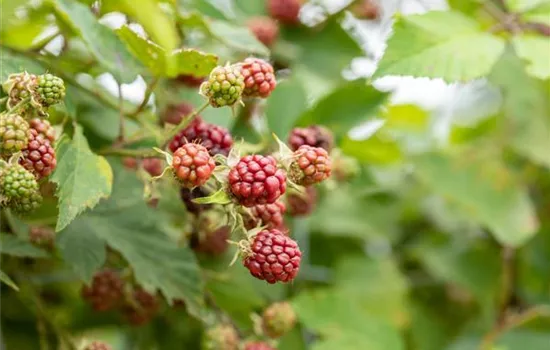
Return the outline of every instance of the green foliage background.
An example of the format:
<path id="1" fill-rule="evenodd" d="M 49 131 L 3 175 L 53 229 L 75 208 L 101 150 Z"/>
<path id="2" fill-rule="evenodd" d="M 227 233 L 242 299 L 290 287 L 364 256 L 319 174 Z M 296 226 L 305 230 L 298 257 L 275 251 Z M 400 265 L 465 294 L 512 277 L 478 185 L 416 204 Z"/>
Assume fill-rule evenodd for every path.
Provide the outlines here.
<path id="1" fill-rule="evenodd" d="M 264 1 L 150 0 L 102 1 L 99 14 L 89 9 L 94 1 L 58 0 L 30 1 L 0 0 L 0 81 L 21 70 L 39 74 L 49 71 L 63 78 L 68 86 L 65 104 L 50 111 L 51 120 L 64 135 L 57 141 L 58 167 L 50 180 L 58 186 L 37 214 L 23 220 L 3 215 L 2 228 L 18 235 L 1 234 L 2 272 L 2 338 L 8 349 L 39 349 L 37 319 L 48 318 L 48 328 L 90 339 L 96 337 L 109 341 L 118 349 L 198 349 L 202 328 L 212 322 L 212 302 L 243 330 L 252 330 L 251 314 L 278 300 L 290 300 L 297 311 L 300 325 L 280 342 L 279 349 L 396 349 L 550 349 L 550 38 L 527 22 L 550 25 L 550 3 L 546 0 L 450 1 L 450 10 L 408 16 L 396 15 L 393 32 L 372 79 L 345 80 L 342 74 L 354 58 L 365 55 L 351 27 L 341 25 L 349 14 L 343 7 L 328 14 L 314 27 L 282 28 L 280 40 L 271 50 L 259 43 L 244 25 L 248 17 L 265 14 Z M 163 134 L 156 121 L 166 105 L 186 100 L 198 106 L 203 102 L 194 89 L 183 88 L 170 79 L 182 74 L 206 75 L 216 65 L 240 60 L 250 55 L 269 58 L 291 69 L 281 72 L 277 88 L 261 110 L 262 128 L 247 124 L 243 108 L 234 119 L 230 109 L 207 109 L 202 116 L 253 143 L 273 132 L 284 140 L 292 127 L 314 124 L 326 125 L 334 132 L 342 152 L 358 160 L 362 171 L 353 181 L 324 187 L 316 212 L 309 218 L 291 220 L 291 229 L 304 253 L 301 272 L 294 284 L 270 286 L 251 278 L 239 264 L 228 268 L 232 252 L 217 260 L 199 258 L 187 247 L 174 243 L 185 224 L 184 210 L 176 192 L 163 188 L 158 210 L 148 207 L 143 199 L 143 182 L 122 167 L 119 158 L 109 153 L 118 136 L 120 114 L 124 115 L 126 138 L 144 134 L 148 137 L 132 146 L 141 149 L 157 145 Z M 371 80 L 388 76 L 440 78 L 449 83 L 465 83 L 481 77 L 499 91 L 502 101 L 497 112 L 474 117 L 468 125 L 454 119 L 444 141 L 435 132 L 436 115 L 413 104 L 392 105 L 392 92 L 376 90 Z M 167 310 L 149 326 L 135 330 L 121 324 L 118 318 L 93 313 L 79 298 L 79 289 L 108 259 L 106 245 L 120 253 L 144 288 L 160 291 L 167 299 L 184 298 L 187 310 Z M 132 83 L 140 74 L 156 98 L 136 115 L 139 102 L 120 101 L 93 78 L 110 72 L 118 84 Z M 48 253 L 27 243 L 28 225 L 51 225 L 57 232 L 56 253 Z M 129 24 L 113 30 L 98 19 L 114 11 L 126 14 Z M 365 139 L 350 138 L 349 129 L 376 120 L 378 128 Z M 43 47 L 59 36 L 64 38 L 61 54 L 51 53 Z M 503 7 L 516 14 L 519 28 L 505 26 Z M 148 39 L 131 29 L 138 22 Z M 45 304 L 36 308 L 37 294 Z M 58 342 L 51 331 L 50 344 Z M 323 8 L 324 1 L 312 1 Z"/>

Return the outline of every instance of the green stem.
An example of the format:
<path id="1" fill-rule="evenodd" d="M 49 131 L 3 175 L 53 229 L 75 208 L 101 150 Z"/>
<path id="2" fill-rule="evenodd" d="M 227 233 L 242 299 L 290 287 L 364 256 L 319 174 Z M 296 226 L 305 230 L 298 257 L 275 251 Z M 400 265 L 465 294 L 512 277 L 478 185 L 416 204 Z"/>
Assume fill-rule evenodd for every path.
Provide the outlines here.
<path id="1" fill-rule="evenodd" d="M 32 49 L 36 51 L 40 51 L 41 50 L 46 46 L 55 38 L 61 33 L 59 32 L 61 31 L 57 30 L 55 32 L 43 38 L 34 44 L 33 43 Z"/>
<path id="2" fill-rule="evenodd" d="M 153 150 L 149 149 L 135 149 L 113 148 L 106 148 L 99 151 L 98 154 L 125 157 L 148 158 L 152 157 L 157 158 L 164 158 L 164 156 Z"/>
<path id="3" fill-rule="evenodd" d="M 196 117 L 210 105 L 209 100 L 199 108 L 194 111 L 189 115 L 182 119 L 182 121 L 174 128 L 167 132 L 167 133 L 162 144 L 162 149 L 164 149 L 177 134 L 191 123 L 195 117 Z"/>
<path id="4" fill-rule="evenodd" d="M 118 107 L 119 111 L 119 130 L 118 141 L 123 143 L 125 135 L 125 117 L 123 108 L 123 104 L 124 100 L 122 92 L 122 86 L 119 82 L 118 85 L 118 92 L 119 96 L 118 97 L 119 103 Z"/>
<path id="5" fill-rule="evenodd" d="M 159 78 L 158 77 L 154 77 L 154 78 L 150 84 L 148 85 L 144 95 L 144 97 L 140 105 L 132 112 L 128 114 L 128 117 L 132 118 L 138 115 L 144 109 L 148 102 L 159 80 Z"/>

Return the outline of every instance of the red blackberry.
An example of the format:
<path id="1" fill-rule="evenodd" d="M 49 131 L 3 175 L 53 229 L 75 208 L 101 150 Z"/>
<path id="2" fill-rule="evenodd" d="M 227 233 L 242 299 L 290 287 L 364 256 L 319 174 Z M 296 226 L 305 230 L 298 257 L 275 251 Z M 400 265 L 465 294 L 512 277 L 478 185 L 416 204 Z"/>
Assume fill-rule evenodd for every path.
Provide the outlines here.
<path id="1" fill-rule="evenodd" d="M 106 269 L 95 274 L 90 286 L 84 286 L 82 290 L 82 296 L 87 302 L 91 304 L 92 308 L 97 311 L 107 311 L 119 306 L 123 299 L 123 291 L 124 283 L 118 274 L 118 273 L 112 270 Z"/>
<path id="2" fill-rule="evenodd" d="M 307 186 L 324 181 L 326 179 L 331 175 L 331 161 L 327 151 L 322 148 L 304 145 L 294 152 L 296 159 L 291 165 L 289 175 L 292 181 L 297 184 Z"/>
<path id="3" fill-rule="evenodd" d="M 162 159 L 151 157 L 149 158 L 144 158 L 142 161 L 142 166 L 144 170 L 148 172 L 151 176 L 158 176 L 162 174 L 164 170 L 163 163 Z"/>
<path id="4" fill-rule="evenodd" d="M 181 184 L 185 187 L 191 188 L 204 185 L 208 180 L 214 171 L 215 165 L 214 159 L 209 154 L 206 148 L 198 144 L 192 143 L 188 143 L 183 145 L 175 151 L 173 155 L 172 166 L 174 174 Z"/>
<path id="5" fill-rule="evenodd" d="M 277 168 L 277 164 L 273 156 L 250 155 L 242 158 L 235 167 L 230 170 L 228 177 L 229 187 L 234 197 L 242 206 L 250 207 L 260 204 L 274 203 L 286 190 L 286 176 L 283 170 Z"/>
<path id="6" fill-rule="evenodd" d="M 301 7 L 302 0 L 267 0 L 267 6 L 268 12 L 271 17 L 285 24 L 290 25 L 294 25 L 299 23 L 299 14 Z"/>
<path id="7" fill-rule="evenodd" d="M 138 164 L 138 162 L 136 158 L 132 157 L 124 157 L 122 160 L 124 167 L 130 170 L 137 170 Z"/>
<path id="8" fill-rule="evenodd" d="M 320 147 L 324 149 L 328 152 L 331 151 L 334 143 L 334 139 L 331 131 L 326 128 L 322 126 L 317 125 L 313 125 L 305 128 L 293 128 L 289 136 L 288 143 L 291 149 L 295 151 L 303 145 L 307 145 L 313 147 Z"/>
<path id="9" fill-rule="evenodd" d="M 243 251 L 243 264 L 250 272 L 255 277 L 271 284 L 278 282 L 289 282 L 295 278 L 300 268 L 301 254 L 300 250 L 296 242 L 276 229 L 267 229 L 261 231 L 251 239 L 250 245 L 250 249 Z"/>
<path id="10" fill-rule="evenodd" d="M 41 135 L 47 139 L 52 145 L 55 141 L 55 130 L 47 120 L 39 118 L 33 118 L 33 119 L 29 121 L 29 124 L 30 128 L 36 130 L 38 133 L 38 135 Z"/>
<path id="11" fill-rule="evenodd" d="M 286 210 L 286 207 L 283 202 L 279 201 L 271 204 L 264 204 L 256 205 L 250 208 L 250 213 L 249 220 L 246 220 L 245 225 L 247 229 L 251 229 L 260 226 L 266 226 L 269 228 L 275 228 L 281 230 L 284 226 L 284 214 Z"/>
<path id="12" fill-rule="evenodd" d="M 51 145 L 49 140 L 46 138 L 35 129 L 30 128 L 30 134 L 29 141 L 26 148 L 22 152 L 22 157 L 19 162 L 28 170 L 32 172 L 38 179 L 49 176 L 56 166 L 56 158 L 55 151 Z"/>
<path id="13" fill-rule="evenodd" d="M 258 97 L 267 98 L 275 88 L 277 84 L 273 68 L 270 64 L 263 60 L 256 58 L 248 58 L 240 65 L 242 76 L 243 74 L 245 87 L 243 92 L 243 96 L 248 97 Z"/>
<path id="14" fill-rule="evenodd" d="M 191 189 L 184 187 L 182 187 L 180 191 L 180 196 L 185 205 L 187 210 L 192 213 L 196 215 L 203 211 L 211 208 L 211 204 L 200 204 L 193 202 L 193 199 L 204 197 L 208 196 L 208 192 L 200 187 L 196 187 Z"/>
<path id="15" fill-rule="evenodd" d="M 93 342 L 87 345 L 83 350 L 112 350 L 112 347 L 109 345 L 105 343 L 97 341 L 93 341 Z"/>
<path id="16" fill-rule="evenodd" d="M 262 327 L 266 335 L 272 338 L 279 338 L 291 330 L 296 325 L 296 315 L 290 303 L 286 302 L 280 302 L 278 303 L 274 303 L 264 310 L 262 317 Z"/>
<path id="17" fill-rule="evenodd" d="M 133 301 L 124 306 L 123 310 L 123 314 L 128 322 L 132 325 L 137 326 L 143 325 L 151 321 L 158 311 L 160 305 L 156 296 L 151 294 L 140 288 L 136 288 L 133 293 Z"/>
<path id="18" fill-rule="evenodd" d="M 192 104 L 184 102 L 174 105 L 168 105 L 162 117 L 163 121 L 170 124 L 177 125 L 182 121 L 183 117 L 187 116 L 193 112 L 194 108 Z"/>
<path id="19" fill-rule="evenodd" d="M 205 147 L 209 152 L 213 156 L 217 154 L 221 154 L 227 156 L 233 144 L 233 140 L 231 135 L 227 129 L 222 127 L 204 122 L 201 118 L 197 117 L 184 129 L 177 134 L 170 143 L 169 148 L 173 152 L 186 143 L 193 142 L 198 143 Z"/>
<path id="20" fill-rule="evenodd" d="M 292 216 L 306 216 L 312 213 L 316 207 L 317 197 L 317 192 L 316 188 L 312 186 L 308 186 L 306 189 L 306 193 L 302 194 L 294 192 L 287 194 L 287 201 L 289 214 Z"/>
<path id="21" fill-rule="evenodd" d="M 249 19 L 247 23 L 248 27 L 258 40 L 268 47 L 271 47 L 277 39 L 279 34 L 279 27 L 276 21 L 269 17 L 254 17 Z"/>
<path id="22" fill-rule="evenodd" d="M 260 342 L 259 341 L 255 342 L 249 342 L 245 344 L 244 350 L 277 350 L 268 344 L 264 342 Z"/>

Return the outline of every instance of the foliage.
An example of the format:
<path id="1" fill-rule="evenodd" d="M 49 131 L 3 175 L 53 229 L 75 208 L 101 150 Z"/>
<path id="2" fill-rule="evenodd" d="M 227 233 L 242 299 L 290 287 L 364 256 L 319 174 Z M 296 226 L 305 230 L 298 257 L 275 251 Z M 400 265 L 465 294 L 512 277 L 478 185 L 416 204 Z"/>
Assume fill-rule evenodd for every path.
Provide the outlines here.
<path id="1" fill-rule="evenodd" d="M 152 0 L 128 1 L 51 0 L 0 0 L 0 82 L 14 81 L 14 74 L 28 72 L 25 87 L 6 84 L 0 92 L 0 117 L 9 113 L 46 117 L 55 128 L 56 171 L 39 182 L 43 204 L 34 212 L 23 216 L 0 193 L 1 313 L 2 339 L 8 349 L 81 349 L 92 340 L 103 340 L 116 349 L 199 349 L 218 325 L 235 327 L 243 341 L 263 339 L 279 349 L 346 349 L 399 350 L 482 349 L 487 350 L 546 349 L 550 338 L 550 8 L 548 0 L 448 0 L 449 9 L 409 15 L 389 13 L 387 1 L 368 23 L 392 23 L 386 48 L 372 76 L 350 75 L 353 59 L 374 54 L 358 35 L 357 4 L 373 0 L 342 1 L 341 6 L 328 1 L 303 1 L 299 25 L 280 25 L 276 44 L 264 43 L 246 26 L 249 18 L 270 15 L 265 0 Z M 227 184 L 244 183 L 230 172 L 242 156 L 254 154 L 272 155 L 280 168 L 302 171 L 293 161 L 300 157 L 284 144 L 293 128 L 322 124 L 334 135 L 335 148 L 330 151 L 332 177 L 316 186 L 316 197 L 288 179 L 285 193 L 302 199 L 314 211 L 305 217 L 289 215 L 288 200 L 284 226 L 270 227 L 269 215 L 255 219 L 270 230 L 287 230 L 302 250 L 297 278 L 289 284 L 268 284 L 249 275 L 239 258 L 250 258 L 257 227 L 250 223 L 249 203 L 264 202 L 269 190 L 253 198 Z M 195 118 L 227 128 L 234 142 L 230 154 L 211 154 L 216 167 L 203 177 L 209 181 L 203 187 L 187 190 L 173 175 L 173 157 L 166 145 Z M 396 77 L 451 86 L 461 91 L 482 85 L 478 100 L 462 102 L 456 96 L 438 109 L 396 98 L 398 94 L 381 86 Z M 102 269 L 111 268 L 124 283 L 124 302 L 115 310 L 95 312 L 78 293 Z M 250 55 L 272 63 L 278 84 L 266 99 L 241 97 L 242 76 L 232 82 L 228 72 L 238 71 Z M 271 339 L 262 331 L 261 314 L 270 304 L 287 300 L 296 314 L 297 325 L 280 339 Z M 34 93 L 35 77 L 48 72 L 64 80 L 66 95 L 63 102 L 49 107 Z M 174 123 L 165 121 L 170 107 L 181 111 L 183 102 L 193 106 Z M 198 173 L 199 156 L 180 166 L 192 178 Z M 54 242 L 36 238 L 37 228 L 55 231 Z M 22 154 L 1 157 L 0 175 Z M 211 95 L 233 105 L 221 108 L 205 100 Z M 227 67 L 209 78 L 206 92 L 198 86 L 218 66 Z M 232 92 L 231 100 L 213 87 L 216 82 Z M 269 267 L 263 267 L 262 276 L 274 283 Z M 205 147 L 201 157 L 213 148 L 200 139 Z M 28 92 L 31 97 L 8 104 Z"/>

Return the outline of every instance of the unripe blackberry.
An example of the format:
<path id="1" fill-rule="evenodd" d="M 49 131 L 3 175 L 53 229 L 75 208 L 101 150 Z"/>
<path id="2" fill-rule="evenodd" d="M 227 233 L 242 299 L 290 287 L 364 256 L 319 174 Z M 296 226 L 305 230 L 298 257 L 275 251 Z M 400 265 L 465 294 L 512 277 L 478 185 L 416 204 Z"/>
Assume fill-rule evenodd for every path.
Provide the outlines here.
<path id="1" fill-rule="evenodd" d="M 33 129 L 37 131 L 39 135 L 41 135 L 48 140 L 49 140 L 52 145 L 54 144 L 56 136 L 55 134 L 55 130 L 47 120 L 39 118 L 34 118 L 28 122 L 31 129 Z"/>
<path id="2" fill-rule="evenodd" d="M 93 342 L 87 345 L 83 350 L 112 350 L 112 347 L 106 343 L 97 341 L 93 341 Z"/>
<path id="3" fill-rule="evenodd" d="M 200 88 L 201 94 L 208 98 L 211 106 L 216 107 L 231 106 L 240 101 L 244 87 L 244 78 L 240 71 L 240 68 L 236 66 L 217 66 L 210 74 L 209 79 L 202 84 Z"/>
<path id="4" fill-rule="evenodd" d="M 278 169 L 276 161 L 272 156 L 253 155 L 249 155 L 242 158 L 230 171 L 228 177 L 228 182 L 230 190 L 237 202 L 246 207 L 251 207 L 255 205 L 274 203 L 286 190 L 286 174 L 282 169 Z"/>
<path id="5" fill-rule="evenodd" d="M 279 201 L 271 204 L 264 204 L 256 205 L 250 208 L 250 214 L 251 214 L 245 222 L 245 227 L 248 229 L 252 229 L 259 226 L 265 226 L 268 228 L 275 228 L 281 230 L 283 228 L 284 230 L 284 214 L 286 210 L 286 207 L 283 202 Z"/>
<path id="6" fill-rule="evenodd" d="M 258 40 L 268 47 L 271 47 L 277 39 L 279 34 L 279 26 L 276 21 L 269 17 L 254 17 L 247 21 L 248 27 Z"/>
<path id="7" fill-rule="evenodd" d="M 227 129 L 220 126 L 204 122 L 200 117 L 196 117 L 187 127 L 179 132 L 172 140 L 168 148 L 173 152 L 174 152 L 185 143 L 198 143 L 205 147 L 209 152 L 213 156 L 217 154 L 221 154 L 227 156 L 233 144 L 233 140 L 231 134 Z"/>
<path id="8" fill-rule="evenodd" d="M 239 343 L 239 337 L 235 329 L 230 325 L 219 325 L 210 329 L 205 332 L 202 344 L 202 350 L 237 350 Z"/>
<path id="9" fill-rule="evenodd" d="M 97 311 L 107 311 L 116 308 L 122 303 L 124 294 L 123 295 L 124 282 L 116 271 L 105 269 L 95 274 L 92 281 L 91 285 L 87 286 L 83 286 L 81 293 L 83 298 L 89 303 L 90 303 L 93 309 Z"/>
<path id="10" fill-rule="evenodd" d="M 205 80 L 205 77 L 198 77 L 191 75 L 179 75 L 176 79 L 177 81 L 182 83 L 188 87 L 193 88 L 199 87 Z"/>
<path id="11" fill-rule="evenodd" d="M 227 240 L 230 238 L 231 228 L 228 226 L 223 226 L 212 231 L 199 229 L 199 231 L 192 234 L 190 243 L 192 249 L 198 252 L 216 256 L 223 254 L 227 249 L 229 244 Z"/>
<path id="12" fill-rule="evenodd" d="M 331 175 L 331 161 L 327 151 L 322 148 L 304 145 L 294 152 L 295 160 L 290 166 L 289 177 L 295 184 L 307 186 L 324 181 L 326 179 Z"/>
<path id="13" fill-rule="evenodd" d="M 204 197 L 208 196 L 208 192 L 200 187 L 196 187 L 191 189 L 184 187 L 182 187 L 180 191 L 180 196 L 185 205 L 187 210 L 192 213 L 196 215 L 203 211 L 211 208 L 212 204 L 200 204 L 193 202 L 193 199 Z"/>
<path id="14" fill-rule="evenodd" d="M 289 282 L 295 278 L 300 268 L 301 256 L 301 252 L 296 242 L 276 229 L 267 229 L 261 231 L 248 241 L 242 241 L 242 247 L 243 264 L 250 272 L 254 277 L 272 284 L 279 282 Z"/>
<path id="15" fill-rule="evenodd" d="M 264 310 L 262 317 L 262 326 L 266 335 L 272 338 L 279 338 L 291 330 L 296 325 L 296 315 L 290 303 L 286 302 L 280 302 L 278 303 L 274 303 Z"/>
<path id="16" fill-rule="evenodd" d="M 35 175 L 37 179 L 44 177 L 49 176 L 56 166 L 56 158 L 55 151 L 51 145 L 49 140 L 39 133 L 34 129 L 30 129 L 30 137 L 26 148 L 23 150 L 20 162 L 24 167 Z"/>
<path id="17" fill-rule="evenodd" d="M 16 114 L 0 114 L 0 155 L 7 156 L 20 151 L 25 148 L 29 140 L 30 132 L 29 123 L 20 116 Z"/>
<path id="18" fill-rule="evenodd" d="M 267 98 L 275 88 L 277 84 L 273 68 L 270 64 L 263 60 L 256 58 L 247 58 L 240 64 L 241 70 L 244 80 L 245 87 L 243 92 L 243 96 L 248 97 L 256 97 Z"/>
<path id="19" fill-rule="evenodd" d="M 37 77 L 37 85 L 36 90 L 39 100 L 40 104 L 46 107 L 56 104 L 60 102 L 64 99 L 65 95 L 65 88 L 64 81 L 60 78 L 51 74 L 44 74 Z"/>
<path id="20" fill-rule="evenodd" d="M 156 296 L 151 294 L 140 288 L 136 288 L 133 293 L 133 302 L 124 306 L 123 310 L 123 314 L 128 322 L 132 325 L 137 326 L 144 325 L 153 319 L 158 312 L 160 304 Z"/>
<path id="21" fill-rule="evenodd" d="M 183 102 L 176 105 L 168 105 L 162 117 L 163 121 L 170 124 L 176 125 L 180 123 L 184 117 L 192 113 L 194 109 L 192 104 L 185 102 Z"/>
<path id="22" fill-rule="evenodd" d="M 8 202 L 30 198 L 33 194 L 38 192 L 39 188 L 38 184 L 33 174 L 26 170 L 25 168 L 18 164 L 7 164 L 0 168 L 0 195 L 4 201 L 8 201 Z"/>
<path id="23" fill-rule="evenodd" d="M 267 0 L 267 6 L 268 12 L 272 18 L 276 19 L 282 23 L 289 25 L 294 25 L 299 23 L 299 14 L 301 7 L 301 0 Z"/>
<path id="24" fill-rule="evenodd" d="M 309 186 L 305 188 L 307 193 L 303 194 L 294 192 L 287 194 L 288 213 L 292 216 L 306 216 L 312 213 L 316 207 L 317 199 L 317 192 L 316 188 L 312 186 Z"/>
<path id="25" fill-rule="evenodd" d="M 191 188 L 204 185 L 213 173 L 215 166 L 215 161 L 209 154 L 206 148 L 198 144 L 192 143 L 188 143 L 183 145 L 175 151 L 173 155 L 172 166 L 174 174 L 181 184 L 185 187 Z"/>
<path id="26" fill-rule="evenodd" d="M 18 103 L 27 98 L 36 99 L 35 95 L 37 84 L 37 76 L 33 74 L 29 74 L 26 72 L 21 73 L 11 74 L 6 81 L 2 84 L 4 91 L 8 94 L 8 98 L 7 107 L 12 108 L 18 104 Z"/>
<path id="27" fill-rule="evenodd" d="M 35 226 L 30 228 L 29 235 L 29 241 L 33 244 L 38 246 L 42 246 L 49 249 L 53 248 L 55 240 L 55 232 L 52 228 L 45 226 Z"/>
<path id="28" fill-rule="evenodd" d="M 332 149 L 334 144 L 334 138 L 332 132 L 326 128 L 322 126 L 318 125 L 314 125 L 304 128 L 295 128 L 291 130 L 288 140 L 288 144 L 293 151 L 296 151 L 300 146 L 307 145 L 313 147 L 320 147 L 324 149 L 329 153 Z"/>
<path id="29" fill-rule="evenodd" d="M 249 342 L 245 344 L 244 350 L 277 350 L 268 344 L 264 342 L 260 342 L 259 341 L 255 342 Z"/>
<path id="30" fill-rule="evenodd" d="M 34 211 L 42 205 L 43 198 L 40 192 L 37 190 L 32 192 L 27 196 L 21 198 L 15 199 L 8 203 L 9 206 L 12 211 L 17 214 L 24 215 L 28 214 Z"/>

